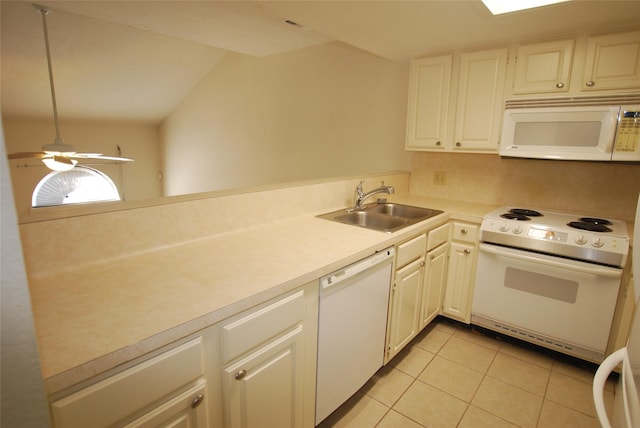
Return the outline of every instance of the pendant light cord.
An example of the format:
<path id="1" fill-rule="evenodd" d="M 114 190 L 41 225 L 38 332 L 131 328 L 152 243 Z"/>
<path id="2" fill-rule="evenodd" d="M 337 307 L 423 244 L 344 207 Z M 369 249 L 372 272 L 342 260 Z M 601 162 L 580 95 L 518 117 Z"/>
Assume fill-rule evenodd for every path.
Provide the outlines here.
<path id="1" fill-rule="evenodd" d="M 44 33 L 45 44 L 48 66 L 49 76 L 53 110 L 56 135 L 55 143 L 59 144 L 63 144 L 60 133 L 57 108 L 54 84 L 52 64 L 50 51 L 46 16 L 50 11 L 46 8 L 38 5 L 34 5 L 38 10 L 41 14 Z"/>

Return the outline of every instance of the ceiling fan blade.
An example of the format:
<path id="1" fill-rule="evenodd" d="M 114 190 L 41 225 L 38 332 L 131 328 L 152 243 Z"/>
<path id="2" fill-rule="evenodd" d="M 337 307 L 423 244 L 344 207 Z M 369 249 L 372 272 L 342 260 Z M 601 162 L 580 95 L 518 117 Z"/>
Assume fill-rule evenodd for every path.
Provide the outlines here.
<path id="1" fill-rule="evenodd" d="M 44 152 L 16 152 L 18 153 L 13 153 L 8 155 L 8 159 L 24 159 L 31 158 L 40 159 L 50 157 L 52 157 L 52 155 Z"/>
<path id="2" fill-rule="evenodd" d="M 106 156 L 101 154 L 93 153 L 76 153 L 73 155 L 68 156 L 69 158 L 82 159 L 89 159 L 106 160 L 126 162 L 131 162 L 135 160 L 123 157 L 111 156 Z"/>
<path id="3" fill-rule="evenodd" d="M 51 11 L 46 7 L 33 4 L 37 11 L 41 14 L 48 68 L 55 127 L 56 131 L 56 137 L 53 144 L 47 144 L 43 146 L 43 152 L 21 152 L 9 154 L 7 159 L 21 159 L 30 158 L 43 159 L 50 169 L 58 170 L 48 165 L 54 162 L 74 166 L 78 163 L 76 159 L 92 159 L 125 162 L 130 162 L 134 159 L 119 157 L 105 156 L 99 153 L 76 153 L 74 146 L 65 144 L 61 138 L 60 133 L 56 100 L 51 57 L 50 50 L 46 16 Z M 120 153 L 120 148 L 118 145 L 118 153 Z"/>

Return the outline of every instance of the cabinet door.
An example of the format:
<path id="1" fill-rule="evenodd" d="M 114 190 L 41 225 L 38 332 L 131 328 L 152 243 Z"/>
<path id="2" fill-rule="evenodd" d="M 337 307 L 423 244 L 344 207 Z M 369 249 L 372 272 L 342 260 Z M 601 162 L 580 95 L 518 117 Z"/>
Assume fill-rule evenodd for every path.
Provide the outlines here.
<path id="1" fill-rule="evenodd" d="M 406 149 L 443 149 L 448 112 L 452 55 L 445 55 L 436 57 L 411 61 L 410 73 L 408 115 Z"/>
<path id="2" fill-rule="evenodd" d="M 415 337 L 419 331 L 419 322 L 422 284 L 423 284 L 424 258 L 421 258 L 408 265 L 404 268 L 397 271 L 395 281 L 392 287 L 391 303 L 390 304 L 391 310 L 389 326 L 389 336 L 387 348 L 387 361 L 395 355 Z"/>
<path id="3" fill-rule="evenodd" d="M 185 392 L 168 401 L 147 414 L 126 426 L 125 428 L 205 428 L 209 426 L 207 422 L 207 406 L 204 398 L 205 390 L 205 382 L 202 381 Z"/>
<path id="4" fill-rule="evenodd" d="M 504 85 L 506 74 L 507 48 L 460 54 L 460 74 L 453 150 L 458 151 L 497 151 L 501 125 L 504 97 Z"/>
<path id="5" fill-rule="evenodd" d="M 296 427 L 302 425 L 304 400 L 303 387 L 304 375 L 303 377 L 304 342 L 302 325 L 281 337 L 274 340 L 263 347 L 247 355 L 239 361 L 224 368 L 224 390 L 227 423 L 229 427 L 257 428 L 264 427 Z"/>
<path id="6" fill-rule="evenodd" d="M 587 51 L 585 64 L 584 81 L 582 85 L 582 90 L 631 89 L 640 89 L 640 31 L 590 37 L 587 41 Z"/>
<path id="7" fill-rule="evenodd" d="M 572 39 L 552 42 L 521 45 L 517 48 L 516 67 L 513 89 L 514 94 L 557 92 L 561 93 L 569 91 L 569 83 L 574 42 Z"/>
<path id="8" fill-rule="evenodd" d="M 473 291 L 473 272 L 475 256 L 475 245 L 457 242 L 452 242 L 450 245 L 446 288 L 443 303 L 443 313 L 450 317 L 466 323 L 470 323 L 470 301 Z"/>
<path id="9" fill-rule="evenodd" d="M 447 270 L 447 259 L 449 245 L 441 245 L 441 246 L 427 253 L 425 270 L 420 323 L 420 331 L 440 313 L 442 306 L 442 292 L 445 286 Z"/>
<path id="10" fill-rule="evenodd" d="M 202 356 L 203 348 L 203 337 L 198 337 L 99 382 L 52 403 L 51 409 L 54 426 L 58 428 L 104 428 L 113 426 L 131 418 L 146 409 L 184 389 L 188 385 L 200 379 L 205 373 Z"/>

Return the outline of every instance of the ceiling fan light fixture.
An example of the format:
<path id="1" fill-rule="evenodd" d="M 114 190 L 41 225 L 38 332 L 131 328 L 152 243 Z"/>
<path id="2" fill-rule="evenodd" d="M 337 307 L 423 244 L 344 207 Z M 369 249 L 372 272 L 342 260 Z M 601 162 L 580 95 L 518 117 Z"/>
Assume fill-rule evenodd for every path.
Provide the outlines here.
<path id="1" fill-rule="evenodd" d="M 66 171 L 71 169 L 79 162 L 71 158 L 82 159 L 97 159 L 121 162 L 130 162 L 134 159 L 125 158 L 118 156 L 105 156 L 100 153 L 78 153 L 75 147 L 64 143 L 60 135 L 60 130 L 55 92 L 51 56 L 46 17 L 50 11 L 48 8 L 37 4 L 32 4 L 41 15 L 48 69 L 55 129 L 56 136 L 53 144 L 45 144 L 42 148 L 42 152 L 21 152 L 9 154 L 7 159 L 12 159 L 35 158 L 42 159 L 44 164 L 49 168 L 55 171 Z M 120 155 L 120 148 L 118 145 L 118 152 Z"/>
<path id="2" fill-rule="evenodd" d="M 47 144 L 42 147 L 42 151 L 46 152 L 48 154 L 54 154 L 54 155 L 63 153 L 67 155 L 71 155 L 76 153 L 75 147 L 71 145 L 65 144 L 61 141 L 57 141 L 52 144 Z"/>
<path id="3" fill-rule="evenodd" d="M 67 158 L 63 156 L 55 156 L 51 158 L 45 158 L 41 161 L 51 170 L 60 172 L 64 171 L 68 171 L 74 168 L 77 163 L 77 160 Z"/>

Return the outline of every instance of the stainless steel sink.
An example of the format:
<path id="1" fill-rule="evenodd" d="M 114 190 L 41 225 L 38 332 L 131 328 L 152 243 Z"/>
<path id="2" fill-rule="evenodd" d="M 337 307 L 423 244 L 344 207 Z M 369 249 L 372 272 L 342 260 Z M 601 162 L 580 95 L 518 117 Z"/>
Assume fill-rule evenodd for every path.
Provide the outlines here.
<path id="1" fill-rule="evenodd" d="M 370 209 L 373 211 L 392 216 L 410 219 L 420 218 L 424 219 L 442 213 L 442 211 L 432 210 L 433 209 L 390 203 L 383 203 L 381 204 L 377 204 Z"/>
<path id="2" fill-rule="evenodd" d="M 391 233 L 434 216 L 442 213 L 442 211 L 431 209 L 393 203 L 371 203 L 358 210 L 344 209 L 339 210 L 317 216 L 317 217 L 342 223 L 385 232 Z"/>

